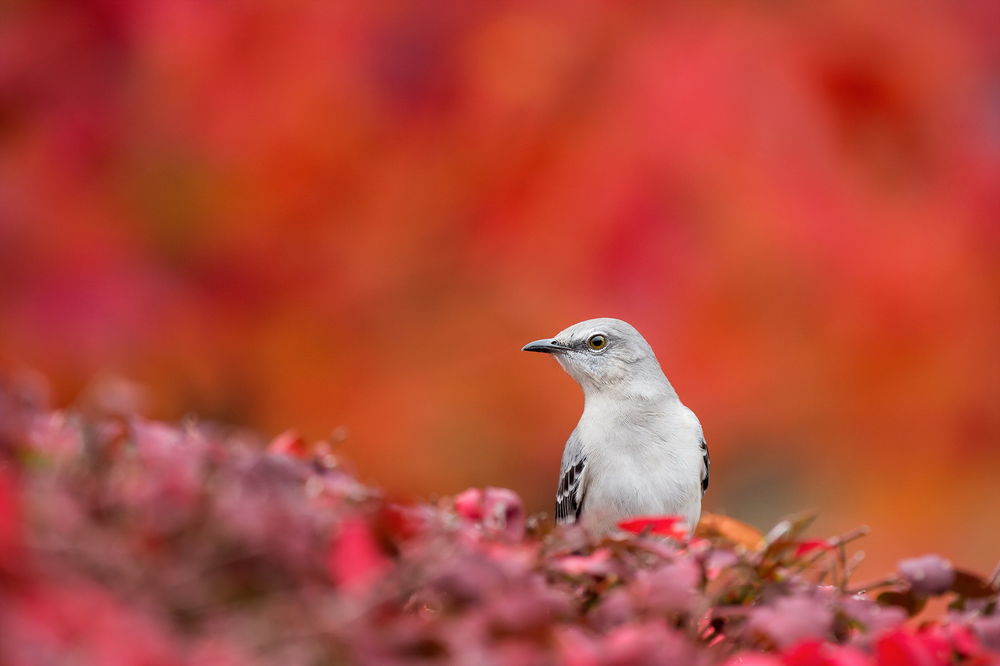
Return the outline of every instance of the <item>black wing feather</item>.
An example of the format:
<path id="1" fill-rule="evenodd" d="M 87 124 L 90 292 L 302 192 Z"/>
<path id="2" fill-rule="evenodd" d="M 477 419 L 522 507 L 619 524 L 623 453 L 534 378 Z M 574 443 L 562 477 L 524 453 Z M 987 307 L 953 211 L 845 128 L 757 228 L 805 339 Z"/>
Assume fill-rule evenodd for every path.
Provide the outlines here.
<path id="1" fill-rule="evenodd" d="M 710 457 L 707 445 L 703 437 L 701 443 L 701 447 L 703 454 L 703 467 L 701 479 L 701 485 L 703 496 L 709 487 L 710 475 Z"/>
<path id="2" fill-rule="evenodd" d="M 582 456 L 574 460 L 571 460 L 562 473 L 557 490 L 555 511 L 557 524 L 568 524 L 575 523 L 579 518 L 583 508 L 583 486 L 581 482 L 586 466 L 586 459 Z"/>

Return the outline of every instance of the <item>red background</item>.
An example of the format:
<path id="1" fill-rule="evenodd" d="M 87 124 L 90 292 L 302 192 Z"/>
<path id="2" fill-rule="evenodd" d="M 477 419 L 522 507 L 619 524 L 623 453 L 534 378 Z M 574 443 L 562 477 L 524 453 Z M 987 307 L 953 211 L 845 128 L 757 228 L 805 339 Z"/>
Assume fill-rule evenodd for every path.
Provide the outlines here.
<path id="1" fill-rule="evenodd" d="M 535 510 L 549 510 L 561 447 L 582 406 L 579 391 L 550 359 L 518 352 L 520 345 L 590 316 L 624 317 L 646 334 L 679 393 L 703 420 L 715 464 L 706 506 L 765 526 L 794 510 L 818 508 L 824 534 L 867 523 L 871 571 L 926 549 L 987 571 L 1000 557 L 1000 226 L 1000 58 L 994 2 L 601 2 L 594 0 L 486 3 L 318 2 L 161 0 L 149 3 L 17 1 L 0 8 L 0 363 L 9 375 L 37 369 L 51 380 L 56 402 L 67 404 L 123 375 L 145 387 L 144 411 L 164 419 L 192 412 L 277 433 L 291 426 L 314 438 L 347 428 L 343 450 L 365 477 L 397 494 L 435 496 L 482 484 L 510 486 Z"/>

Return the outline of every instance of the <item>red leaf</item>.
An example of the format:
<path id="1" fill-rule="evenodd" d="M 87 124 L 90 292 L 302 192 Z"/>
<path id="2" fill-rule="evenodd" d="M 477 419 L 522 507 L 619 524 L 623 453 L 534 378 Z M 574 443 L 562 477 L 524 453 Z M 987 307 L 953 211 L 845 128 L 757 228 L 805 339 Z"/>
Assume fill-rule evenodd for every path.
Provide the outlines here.
<path id="1" fill-rule="evenodd" d="M 463 518 L 473 521 L 478 521 L 482 519 L 483 515 L 483 491 L 479 488 L 470 488 L 455 496 L 454 503 L 456 513 Z"/>
<path id="2" fill-rule="evenodd" d="M 826 540 L 811 540 L 799 543 L 794 552 L 794 557 L 798 558 L 818 549 L 830 550 L 831 546 Z"/>
<path id="3" fill-rule="evenodd" d="M 416 538 L 423 534 L 433 522 L 433 513 L 425 506 L 415 505 L 411 506 L 401 504 L 391 503 L 384 505 L 379 514 L 379 524 L 393 537 L 404 541 Z"/>
<path id="4" fill-rule="evenodd" d="M 382 551 L 368 525 L 362 518 L 352 517 L 342 523 L 338 532 L 331 542 L 328 558 L 328 570 L 331 577 L 338 586 L 351 593 L 362 593 L 390 567 L 390 561 Z"/>
<path id="5" fill-rule="evenodd" d="M 20 514 L 18 497 L 14 477 L 0 466 L 0 567 L 9 566 L 13 568 L 13 564 L 19 559 L 15 556 L 20 551 L 21 537 Z"/>
<path id="6" fill-rule="evenodd" d="M 785 652 L 783 662 L 785 666 L 867 666 L 873 662 L 864 653 L 857 649 L 849 646 L 834 645 L 814 640 L 810 640 L 799 644 Z"/>
<path id="7" fill-rule="evenodd" d="M 935 666 L 947 662 L 937 658 L 931 648 L 919 636 L 900 630 L 883 635 L 877 643 L 875 652 L 877 663 L 886 666 Z"/>
<path id="8" fill-rule="evenodd" d="M 641 516 L 618 522 L 618 529 L 638 534 L 652 534 L 672 537 L 678 539 L 683 539 L 688 535 L 689 529 L 685 521 L 679 516 Z"/>
<path id="9" fill-rule="evenodd" d="M 967 657 L 973 656 L 983 652 L 983 647 L 977 636 L 969 627 L 960 625 L 950 625 L 948 629 L 951 635 L 952 645 L 955 651 Z"/>
<path id="10" fill-rule="evenodd" d="M 268 446 L 268 451 L 275 454 L 284 455 L 299 459 L 306 459 L 309 454 L 309 447 L 306 441 L 293 430 L 287 430 L 273 439 Z"/>

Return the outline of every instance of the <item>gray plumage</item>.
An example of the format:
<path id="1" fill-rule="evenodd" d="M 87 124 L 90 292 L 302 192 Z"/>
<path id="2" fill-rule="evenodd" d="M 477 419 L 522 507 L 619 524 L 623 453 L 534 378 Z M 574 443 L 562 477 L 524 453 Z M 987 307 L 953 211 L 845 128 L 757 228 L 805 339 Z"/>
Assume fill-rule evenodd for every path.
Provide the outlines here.
<path id="1" fill-rule="evenodd" d="M 646 341 L 630 324 L 613 318 L 585 320 L 566 329 L 554 337 L 529 343 L 523 350 L 550 353 L 584 391 L 584 411 L 565 445 L 556 495 L 556 523 L 564 524 L 579 522 L 593 533 L 612 531 L 620 520 L 639 515 L 681 515 L 693 529 L 700 517 L 702 496 L 708 487 L 710 467 L 708 451 L 698 419 L 679 399 Z"/>

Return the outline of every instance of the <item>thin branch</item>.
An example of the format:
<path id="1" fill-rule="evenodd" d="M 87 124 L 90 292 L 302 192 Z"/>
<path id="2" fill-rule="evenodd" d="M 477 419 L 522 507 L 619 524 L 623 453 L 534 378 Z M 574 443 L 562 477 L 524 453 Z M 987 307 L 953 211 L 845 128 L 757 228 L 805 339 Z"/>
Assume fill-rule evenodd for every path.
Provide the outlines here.
<path id="1" fill-rule="evenodd" d="M 892 575 L 887 577 L 869 582 L 852 589 L 846 589 L 843 591 L 847 594 L 853 595 L 867 592 L 876 588 L 893 586 L 899 584 L 900 580 L 898 576 Z"/>

